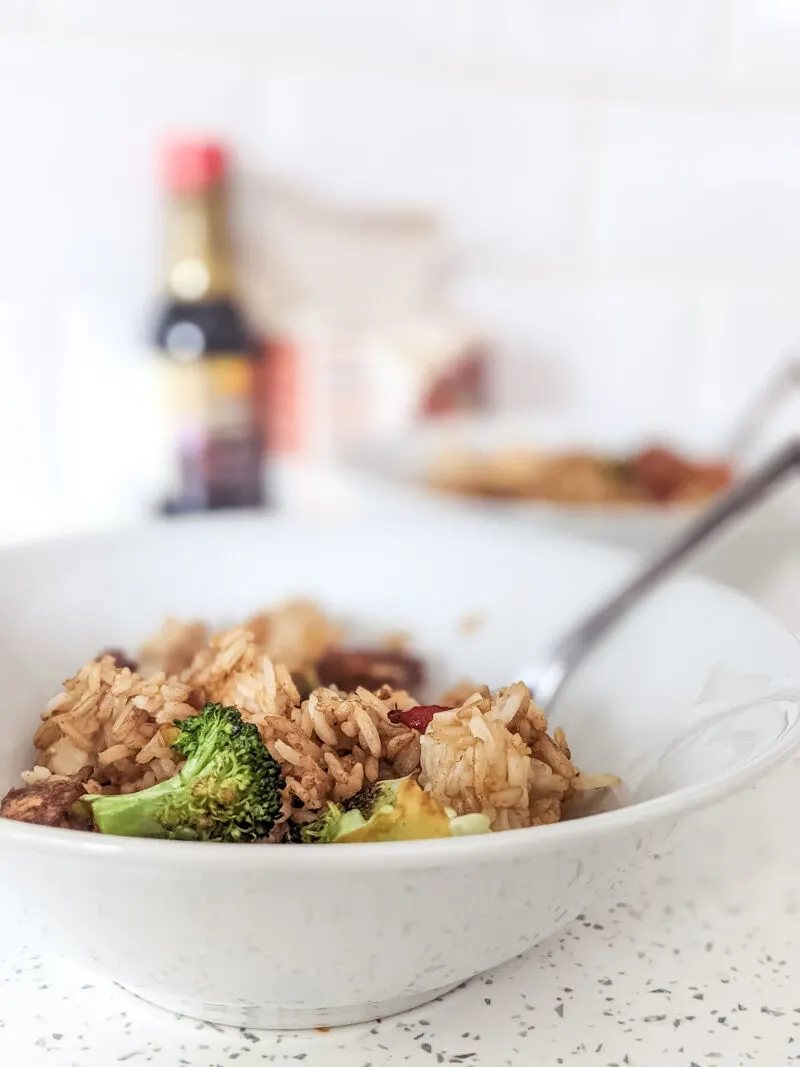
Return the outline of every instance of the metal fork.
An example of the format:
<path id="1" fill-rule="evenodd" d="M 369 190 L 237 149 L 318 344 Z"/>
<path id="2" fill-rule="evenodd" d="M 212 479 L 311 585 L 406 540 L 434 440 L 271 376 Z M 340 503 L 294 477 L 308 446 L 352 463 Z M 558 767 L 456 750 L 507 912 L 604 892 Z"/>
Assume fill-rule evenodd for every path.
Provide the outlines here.
<path id="1" fill-rule="evenodd" d="M 673 574 L 686 559 L 710 538 L 734 520 L 740 518 L 752 509 L 790 473 L 800 468 L 800 438 L 792 440 L 708 507 L 692 521 L 665 547 L 656 553 L 635 576 L 554 642 L 541 658 L 522 672 L 521 677 L 534 694 L 538 705 L 544 709 L 550 709 L 566 681 L 603 636 L 654 588 Z"/>

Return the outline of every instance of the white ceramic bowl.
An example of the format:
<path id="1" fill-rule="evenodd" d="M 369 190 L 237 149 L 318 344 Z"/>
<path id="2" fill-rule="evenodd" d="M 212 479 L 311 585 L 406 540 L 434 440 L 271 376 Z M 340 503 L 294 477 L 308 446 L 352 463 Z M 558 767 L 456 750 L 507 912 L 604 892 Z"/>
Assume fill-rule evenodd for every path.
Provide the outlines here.
<path id="1" fill-rule="evenodd" d="M 560 825 L 449 841 L 325 847 L 230 846 L 108 838 L 0 820 L 0 891 L 44 948 L 113 979 L 158 1005 L 221 1023 L 273 1027 L 317 1026 L 369 1019 L 415 1006 L 544 940 L 600 896 L 618 891 L 688 813 L 744 787 L 782 760 L 799 740 L 800 646 L 774 622 L 736 594 L 691 578 L 665 589 L 615 635 L 565 692 L 555 720 L 565 726 L 579 766 L 622 774 L 631 796 L 631 806 Z M 0 555 L 0 597 L 6 622 L 0 646 L 3 705 L 0 738 L 0 790 L 9 787 L 29 762 L 37 712 L 66 676 L 103 646 L 133 645 L 168 613 L 226 622 L 288 594 L 313 594 L 335 612 L 375 627 L 409 627 L 444 675 L 470 674 L 493 685 L 512 680 L 533 651 L 628 569 L 629 560 L 600 549 L 432 518 L 423 526 L 372 523 L 349 527 L 254 520 L 182 522 L 121 535 L 28 547 Z M 476 609 L 484 613 L 484 627 L 468 637 L 459 632 L 459 619 Z M 737 669 L 735 684 L 718 673 L 720 665 Z"/>

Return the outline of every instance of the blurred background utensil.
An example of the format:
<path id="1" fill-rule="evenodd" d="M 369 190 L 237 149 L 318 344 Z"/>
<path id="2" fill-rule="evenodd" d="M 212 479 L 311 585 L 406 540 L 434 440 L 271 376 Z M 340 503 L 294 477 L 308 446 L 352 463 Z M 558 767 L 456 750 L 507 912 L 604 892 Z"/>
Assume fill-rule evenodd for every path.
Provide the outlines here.
<path id="1" fill-rule="evenodd" d="M 544 709 L 550 709 L 570 675 L 593 649 L 599 640 L 656 586 L 670 577 L 691 554 L 731 522 L 740 518 L 761 502 L 767 494 L 791 472 L 800 467 L 800 437 L 793 440 L 743 478 L 727 493 L 706 509 L 649 561 L 621 589 L 614 593 L 563 635 L 547 651 L 543 659 L 522 671 L 522 678 L 534 693 L 538 704 Z"/>
<path id="2" fill-rule="evenodd" d="M 800 354 L 796 353 L 786 360 L 771 377 L 764 387 L 745 407 L 729 432 L 727 442 L 721 453 L 735 466 L 739 466 L 747 460 L 768 424 L 776 413 L 796 390 L 800 390 Z"/>

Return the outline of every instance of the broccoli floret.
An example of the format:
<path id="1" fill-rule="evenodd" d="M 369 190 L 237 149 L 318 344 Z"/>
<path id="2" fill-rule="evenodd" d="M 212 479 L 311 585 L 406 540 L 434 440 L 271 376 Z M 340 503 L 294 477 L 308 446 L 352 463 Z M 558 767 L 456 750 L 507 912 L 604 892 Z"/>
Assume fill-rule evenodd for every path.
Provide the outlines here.
<path id="1" fill-rule="evenodd" d="M 255 725 L 244 722 L 237 708 L 207 702 L 201 714 L 175 723 L 180 732 L 172 747 L 187 760 L 175 776 L 142 791 L 125 795 L 86 795 L 81 800 L 91 811 L 97 829 L 102 833 L 128 836 L 210 841 L 245 842 L 263 839 L 273 826 L 280 809 L 283 781 L 279 765 L 268 752 Z"/>
<path id="2" fill-rule="evenodd" d="M 315 819 L 301 828 L 301 842 L 306 843 L 331 843 L 343 840 L 344 836 L 364 826 L 367 822 L 356 808 L 346 812 L 340 805 L 329 802 L 326 809 Z"/>
<path id="3" fill-rule="evenodd" d="M 488 832 L 490 828 L 488 817 L 480 814 L 458 816 L 450 809 L 445 807 L 411 777 L 377 783 L 363 790 L 353 798 L 340 805 L 329 803 L 327 809 L 302 829 L 302 841 L 309 843 L 341 843 L 408 840 L 446 837 Z"/>

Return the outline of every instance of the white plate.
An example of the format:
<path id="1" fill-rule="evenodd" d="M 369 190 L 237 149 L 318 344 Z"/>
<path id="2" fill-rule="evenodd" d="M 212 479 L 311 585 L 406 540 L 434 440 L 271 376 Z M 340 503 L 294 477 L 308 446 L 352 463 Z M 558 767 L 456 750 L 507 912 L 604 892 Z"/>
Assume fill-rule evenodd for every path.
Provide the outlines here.
<path id="1" fill-rule="evenodd" d="M 674 533 L 699 510 L 697 506 L 675 505 L 572 505 L 535 501 L 497 501 L 443 492 L 428 485 L 428 477 L 441 453 L 449 449 L 485 452 L 511 447 L 547 452 L 576 447 L 619 455 L 642 446 L 643 441 L 614 436 L 606 428 L 580 434 L 566 423 L 546 421 L 532 417 L 495 417 L 449 420 L 420 427 L 400 438 L 353 448 L 343 459 L 344 474 L 370 504 L 404 509 L 424 504 L 449 507 L 464 513 L 482 513 L 520 524 L 638 549 L 649 549 Z M 780 494 L 764 504 L 747 524 L 749 534 L 800 532 L 800 502 L 797 491 Z M 701 458 L 715 458 L 707 447 L 686 445 L 686 451 Z"/>

